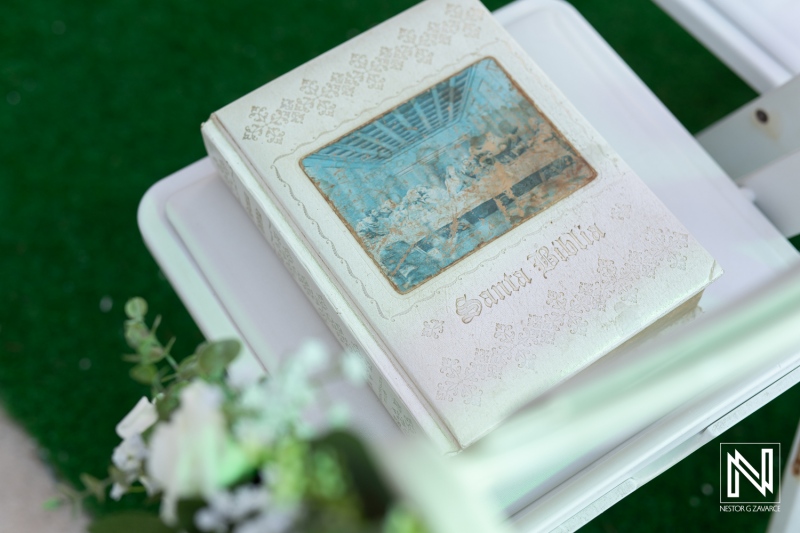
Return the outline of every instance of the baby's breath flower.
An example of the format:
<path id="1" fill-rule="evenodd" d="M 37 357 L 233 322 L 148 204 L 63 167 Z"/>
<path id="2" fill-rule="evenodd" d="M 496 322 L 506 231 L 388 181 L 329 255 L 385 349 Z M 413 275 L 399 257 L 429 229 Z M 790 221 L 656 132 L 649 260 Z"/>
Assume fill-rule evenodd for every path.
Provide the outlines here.
<path id="1" fill-rule="evenodd" d="M 292 527 L 300 516 L 300 511 L 298 507 L 282 508 L 276 507 L 264 511 L 255 517 L 247 521 L 240 524 L 234 529 L 234 533 L 284 533 L 292 530 Z"/>
<path id="2" fill-rule="evenodd" d="M 342 372 L 346 378 L 355 384 L 360 385 L 366 382 L 368 378 L 368 369 L 361 355 L 355 352 L 350 351 L 343 354 L 341 364 Z"/>
<path id="3" fill-rule="evenodd" d="M 340 403 L 335 403 L 328 412 L 328 421 L 331 427 L 337 428 L 341 428 L 346 426 L 350 419 L 350 411 L 347 405 Z"/>
<path id="4" fill-rule="evenodd" d="M 234 434 L 245 450 L 253 454 L 287 435 L 300 435 L 309 438 L 314 434 L 304 420 L 304 411 L 316 401 L 315 386 L 312 382 L 312 375 L 324 367 L 328 358 L 324 345 L 316 340 L 304 344 L 299 351 L 279 365 L 268 379 L 263 379 L 244 387 L 238 402 L 244 415 L 237 418 L 233 424 Z"/>
<path id="5" fill-rule="evenodd" d="M 232 491 L 218 491 L 207 498 L 208 507 L 201 509 L 195 516 L 195 524 L 201 531 L 212 532 L 225 532 L 231 526 L 256 517 L 261 513 L 273 511 L 270 498 L 266 488 L 262 486 L 244 485 Z"/>
<path id="6" fill-rule="evenodd" d="M 205 532 L 224 533 L 228 528 L 227 519 L 210 506 L 205 508 L 201 509 L 195 514 L 194 519 L 196 527 L 201 531 Z"/>
<path id="7" fill-rule="evenodd" d="M 309 340 L 304 343 L 296 354 L 291 359 L 301 363 L 305 370 L 306 374 L 310 374 L 324 367 L 329 358 L 328 352 L 325 346 L 321 341 L 315 340 Z"/>

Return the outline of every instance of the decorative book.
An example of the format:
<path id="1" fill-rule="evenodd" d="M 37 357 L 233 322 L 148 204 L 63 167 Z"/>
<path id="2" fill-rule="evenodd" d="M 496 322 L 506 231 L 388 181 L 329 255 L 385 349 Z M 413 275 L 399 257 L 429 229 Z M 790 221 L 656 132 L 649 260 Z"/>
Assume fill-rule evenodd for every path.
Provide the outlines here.
<path id="1" fill-rule="evenodd" d="M 704 288 L 722 273 L 716 263 L 504 31 L 478 1 L 428 0 L 215 112 L 202 129 L 207 148 L 223 178 L 341 342 L 366 356 L 372 387 L 403 430 L 428 434 L 444 451 L 457 451 L 471 444 L 521 406 L 651 326 L 695 305 Z"/>

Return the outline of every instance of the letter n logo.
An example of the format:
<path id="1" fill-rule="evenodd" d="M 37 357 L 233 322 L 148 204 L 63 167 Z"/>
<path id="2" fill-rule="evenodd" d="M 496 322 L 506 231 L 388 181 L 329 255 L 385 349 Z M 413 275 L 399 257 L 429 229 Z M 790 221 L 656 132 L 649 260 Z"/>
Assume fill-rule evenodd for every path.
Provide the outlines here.
<path id="1" fill-rule="evenodd" d="M 780 503 L 780 443 L 720 443 L 720 503 Z"/>

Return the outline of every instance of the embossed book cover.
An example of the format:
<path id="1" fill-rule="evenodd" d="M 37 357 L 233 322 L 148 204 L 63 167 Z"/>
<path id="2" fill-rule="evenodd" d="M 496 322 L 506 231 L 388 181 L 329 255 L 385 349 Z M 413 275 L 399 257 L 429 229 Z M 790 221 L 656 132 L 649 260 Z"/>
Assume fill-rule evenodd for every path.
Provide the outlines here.
<path id="1" fill-rule="evenodd" d="M 580 115 L 477 1 L 428 0 L 216 112 L 202 128 L 207 148 L 225 180 L 344 346 L 357 349 L 366 356 L 374 389 L 403 430 L 428 434 L 445 450 L 456 451 L 471 444 L 515 410 L 663 318 L 694 305 L 703 289 L 721 273 L 715 262 Z"/>

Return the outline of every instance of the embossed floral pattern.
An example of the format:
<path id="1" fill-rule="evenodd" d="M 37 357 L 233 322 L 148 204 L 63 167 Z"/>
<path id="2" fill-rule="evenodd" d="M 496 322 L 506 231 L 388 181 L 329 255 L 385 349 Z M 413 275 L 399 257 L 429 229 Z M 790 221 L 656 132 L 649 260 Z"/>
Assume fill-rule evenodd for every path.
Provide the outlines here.
<path id="1" fill-rule="evenodd" d="M 490 350 L 476 349 L 475 361 L 469 364 L 470 366 L 482 380 L 489 379 L 500 379 L 502 376 L 502 371 L 507 361 L 506 354 L 506 350 L 502 347 L 496 347 Z"/>
<path id="2" fill-rule="evenodd" d="M 252 122 L 244 128 L 242 140 L 260 141 L 272 144 L 283 144 L 286 128 L 296 124 L 302 124 L 313 110 L 318 117 L 335 117 L 337 106 L 334 100 L 341 97 L 355 97 L 362 86 L 371 91 L 380 91 L 384 89 L 386 80 L 383 74 L 392 71 L 399 72 L 407 68 L 410 62 L 430 65 L 435 57 L 437 46 L 451 46 L 453 36 L 459 33 L 470 39 L 479 38 L 481 31 L 479 21 L 482 15 L 481 10 L 474 8 L 466 9 L 455 4 L 447 4 L 444 20 L 429 22 L 425 30 L 420 33 L 413 29 L 401 28 L 395 38 L 396 44 L 392 46 L 382 46 L 373 57 L 358 53 L 352 54 L 349 63 L 351 70 L 343 72 L 333 72 L 327 80 L 303 79 L 296 91 L 304 96 L 294 99 L 284 99 L 279 107 L 273 111 L 263 106 L 253 106 L 248 117 Z"/>
<path id="3" fill-rule="evenodd" d="M 629 219 L 631 215 L 632 210 L 632 206 L 629 204 L 615 204 L 615 206 L 611 208 L 610 216 L 617 219 L 622 220 Z"/>
<path id="4" fill-rule="evenodd" d="M 638 289 L 633 286 L 638 279 L 641 269 L 639 265 L 630 261 L 626 262 L 622 268 L 617 268 L 615 261 L 599 258 L 596 271 L 600 278 L 600 282 L 609 295 L 615 294 L 619 295 L 621 300 L 634 304 L 637 303 L 637 297 Z"/>
<path id="5" fill-rule="evenodd" d="M 274 120 L 268 112 L 266 107 L 260 106 L 252 106 L 249 116 L 253 124 L 247 125 L 242 139 L 256 141 L 262 138 L 266 143 L 278 144 L 282 144 L 285 133 L 280 127 L 279 120 Z"/>
<path id="6" fill-rule="evenodd" d="M 416 427 L 408 415 L 407 412 L 396 397 L 393 397 L 391 403 L 390 414 L 395 422 L 405 435 L 416 435 L 417 433 Z"/>
<path id="7" fill-rule="evenodd" d="M 461 6 L 453 4 L 448 4 L 446 11 L 447 16 L 451 18 L 448 23 L 458 25 L 458 29 L 468 38 L 479 38 L 481 30 L 480 26 L 476 23 L 481 17 L 480 9 L 474 8 L 465 9 Z"/>
<path id="8" fill-rule="evenodd" d="M 541 315 L 536 315 L 530 314 L 523 329 L 524 336 L 530 343 L 535 345 L 554 344 L 556 328 L 549 314 Z"/>
<path id="9" fill-rule="evenodd" d="M 661 265 L 684 270 L 687 258 L 683 251 L 688 245 L 688 235 L 672 231 L 648 227 L 645 231 L 645 249 L 630 252 L 622 265 L 611 259 L 598 258 L 596 270 L 597 280 L 593 282 L 579 281 L 572 290 L 562 284 L 547 292 L 546 304 L 550 312 L 543 314 L 531 314 L 517 325 L 496 323 L 494 332 L 495 346 L 476 349 L 472 360 L 465 366 L 457 359 L 443 358 L 441 372 L 448 378 L 439 384 L 438 398 L 451 401 L 456 397 L 464 397 L 467 404 L 480 405 L 478 383 L 502 379 L 510 367 L 535 372 L 537 347 L 556 344 L 558 334 L 587 335 L 591 314 L 637 304 L 638 289 L 635 284 L 643 277 L 655 278 Z M 473 401 L 477 394 L 478 402 Z"/>
<path id="10" fill-rule="evenodd" d="M 588 323 L 582 315 L 586 309 L 577 298 L 568 299 L 563 292 L 549 290 L 546 302 L 549 307 L 553 310 L 549 315 L 558 329 L 565 327 L 573 334 L 586 335 L 586 331 L 588 327 Z"/>
<path id="11" fill-rule="evenodd" d="M 480 406 L 482 392 L 477 385 L 478 379 L 474 369 L 461 365 L 459 359 L 449 358 L 443 357 L 440 371 L 445 377 L 444 381 L 438 384 L 437 399 L 451 402 L 456 398 L 461 398 L 464 404 Z"/>
<path id="12" fill-rule="evenodd" d="M 605 311 L 606 307 L 606 303 L 609 296 L 608 289 L 603 283 L 599 282 L 588 283 L 586 282 L 580 282 L 578 291 L 574 299 L 576 307 L 584 311 L 597 310 Z"/>
<path id="13" fill-rule="evenodd" d="M 513 324 L 495 324 L 495 337 L 502 343 L 490 349 L 476 349 L 474 360 L 469 366 L 477 373 L 478 379 L 482 381 L 497 379 L 501 379 L 504 370 L 512 361 L 520 368 L 533 369 L 536 357 L 533 347 L 543 343 L 553 343 L 548 341 L 552 335 L 553 325 L 549 323 L 545 324 L 541 323 L 538 316 L 530 315 L 527 321 L 520 321 L 520 333 L 515 332 Z"/>
<path id="14" fill-rule="evenodd" d="M 509 343 L 513 343 L 515 337 L 515 333 L 513 330 L 513 326 L 498 323 L 495 330 L 494 337 L 502 342 Z"/>
<path id="15" fill-rule="evenodd" d="M 422 335 L 427 337 L 431 337 L 438 340 L 440 334 L 442 334 L 444 330 L 444 322 L 436 319 L 432 319 L 432 320 L 424 322 L 423 327 Z"/>
<path id="16" fill-rule="evenodd" d="M 307 281 L 303 277 L 298 278 L 298 273 L 293 254 L 275 228 L 270 228 L 270 241 L 273 249 L 281 260 L 293 278 L 297 280 L 305 291 L 307 298 L 312 299 L 313 294 Z"/>
<path id="17" fill-rule="evenodd" d="M 681 251 L 683 249 L 688 248 L 688 235 L 665 229 L 646 228 L 645 238 L 650 244 L 647 250 L 652 256 L 654 261 L 659 262 L 666 260 L 671 268 L 677 268 L 684 271 L 686 267 L 687 256 L 683 255 Z"/>
<path id="18" fill-rule="evenodd" d="M 223 181 L 238 200 L 240 197 L 238 180 L 234 174 L 233 170 L 225 159 L 219 156 L 217 152 L 212 152 L 211 157 L 215 166 L 219 173 Z"/>

